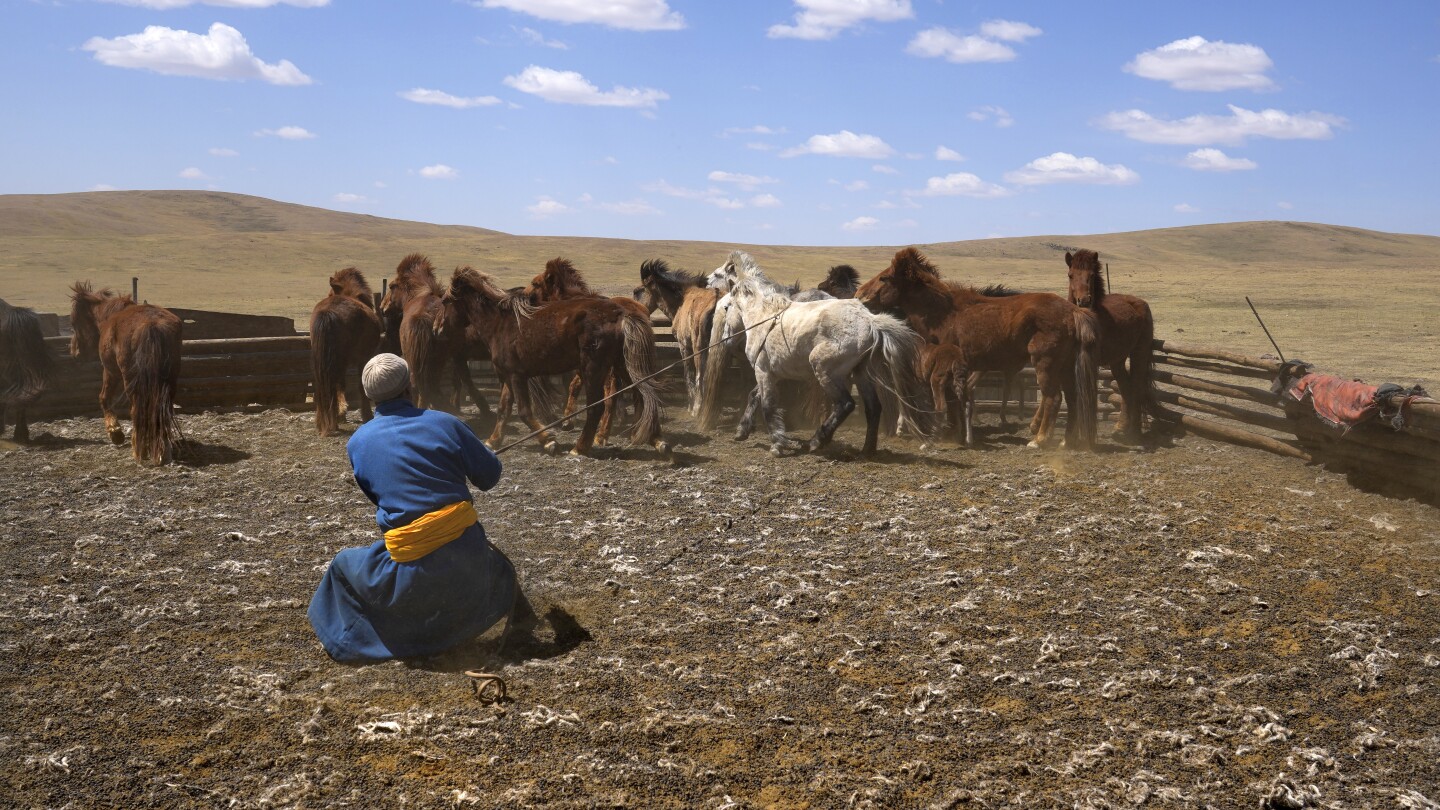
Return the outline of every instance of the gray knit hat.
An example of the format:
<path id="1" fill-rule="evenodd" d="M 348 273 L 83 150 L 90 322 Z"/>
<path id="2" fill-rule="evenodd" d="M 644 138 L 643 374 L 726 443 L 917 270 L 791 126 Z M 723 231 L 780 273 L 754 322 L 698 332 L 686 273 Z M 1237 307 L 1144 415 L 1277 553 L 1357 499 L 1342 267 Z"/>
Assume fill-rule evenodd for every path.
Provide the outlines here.
<path id="1" fill-rule="evenodd" d="M 361 375 L 364 392 L 368 398 L 377 403 L 393 399 L 404 393 L 410 382 L 409 367 L 404 359 L 391 353 L 382 353 L 376 355 L 367 362 Z"/>

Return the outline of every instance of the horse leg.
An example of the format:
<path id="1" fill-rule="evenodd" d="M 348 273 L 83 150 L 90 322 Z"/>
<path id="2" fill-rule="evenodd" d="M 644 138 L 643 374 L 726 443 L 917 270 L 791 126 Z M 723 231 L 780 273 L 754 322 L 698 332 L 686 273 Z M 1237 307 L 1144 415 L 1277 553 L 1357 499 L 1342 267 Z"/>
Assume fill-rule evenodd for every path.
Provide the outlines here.
<path id="1" fill-rule="evenodd" d="M 573 419 L 576 412 L 579 394 L 583 384 L 582 376 L 578 371 L 572 379 L 568 387 L 567 398 L 562 415 L 564 419 L 559 426 L 567 431 L 573 427 Z"/>
<path id="2" fill-rule="evenodd" d="M 489 437 L 484 441 L 492 450 L 499 447 L 502 439 L 507 419 L 510 414 L 513 397 L 513 384 L 511 378 L 502 376 L 499 404 L 496 422 Z"/>
<path id="3" fill-rule="evenodd" d="M 1017 375 L 1013 372 L 1002 372 L 1002 386 L 999 417 L 1000 426 L 1008 426 L 1007 403 L 1010 397 Z"/>
<path id="4" fill-rule="evenodd" d="M 777 397 L 776 388 L 771 382 L 768 374 L 756 370 L 756 389 L 758 393 L 758 410 L 770 429 L 772 441 L 771 452 L 777 457 L 782 455 L 785 450 L 798 450 L 801 446 L 799 442 L 786 436 L 783 415 L 777 406 Z"/>
<path id="5" fill-rule="evenodd" d="M 760 395 L 758 385 L 751 389 L 746 406 L 739 421 L 734 439 L 738 441 L 743 441 L 749 438 L 753 429 L 754 418 L 760 406 Z"/>
<path id="6" fill-rule="evenodd" d="M 881 424 L 882 414 L 882 408 L 881 399 L 874 384 L 866 373 L 856 374 L 855 381 L 864 406 L 866 422 L 866 437 L 862 454 L 868 456 L 876 452 L 878 445 L 878 435 Z"/>
<path id="7" fill-rule="evenodd" d="M 1032 420 L 1032 439 L 1028 446 L 1032 448 L 1039 448 L 1045 445 L 1048 441 L 1056 420 L 1062 395 L 1062 385 L 1048 357 L 1041 357 L 1034 362 L 1039 390 L 1039 400 L 1035 416 Z"/>
<path id="8" fill-rule="evenodd" d="M 830 401 L 826 418 L 821 421 L 808 445 L 808 450 L 813 453 L 828 444 L 839 426 L 855 408 L 855 402 L 849 391 L 849 380 L 838 380 L 820 368 L 817 362 L 813 367 L 823 392 L 829 395 Z"/>
<path id="9" fill-rule="evenodd" d="M 554 454 L 557 449 L 557 445 L 552 435 L 546 430 L 533 411 L 527 379 L 513 374 L 508 382 L 521 419 L 534 431 L 538 431 L 536 439 L 547 454 Z"/>
<path id="10" fill-rule="evenodd" d="M 124 430 L 119 424 L 118 418 L 114 412 L 114 402 L 116 395 L 123 386 L 119 384 L 121 380 L 121 374 L 113 360 L 107 360 L 102 365 L 102 382 L 99 396 L 100 404 L 108 437 L 114 445 L 119 446 L 126 443 L 126 438 Z"/>
<path id="11" fill-rule="evenodd" d="M 606 382 L 612 371 L 602 353 L 598 351 L 585 358 L 581 373 L 584 379 L 587 406 L 585 414 L 585 421 L 579 438 L 570 453 L 579 456 L 587 455 L 592 447 L 603 412 L 603 408 L 595 407 L 605 395 Z"/>
<path id="12" fill-rule="evenodd" d="M 955 395 L 956 417 L 956 441 L 967 447 L 973 447 L 974 443 L 973 421 L 975 384 L 979 381 L 981 375 L 967 373 L 961 368 L 951 378 L 952 391 Z"/>
<path id="13" fill-rule="evenodd" d="M 619 387 L 614 369 L 606 376 L 603 394 L 606 400 L 594 441 L 594 446 L 603 446 L 607 444 L 613 418 L 618 405 L 618 399 L 610 399 Z"/>
<path id="14" fill-rule="evenodd" d="M 1115 434 L 1125 434 L 1128 440 L 1131 419 L 1130 414 L 1138 403 L 1134 398 L 1132 377 L 1126 369 L 1124 361 L 1120 360 L 1109 365 L 1121 400 L 1114 430 Z M 1102 393 L 1106 390 L 1102 387 Z"/>
<path id="15" fill-rule="evenodd" d="M 929 380 L 932 397 L 932 403 L 936 412 L 949 414 L 953 406 L 945 392 L 946 373 L 937 368 L 931 371 Z M 944 430 L 939 430 L 936 435 L 942 434 Z"/>

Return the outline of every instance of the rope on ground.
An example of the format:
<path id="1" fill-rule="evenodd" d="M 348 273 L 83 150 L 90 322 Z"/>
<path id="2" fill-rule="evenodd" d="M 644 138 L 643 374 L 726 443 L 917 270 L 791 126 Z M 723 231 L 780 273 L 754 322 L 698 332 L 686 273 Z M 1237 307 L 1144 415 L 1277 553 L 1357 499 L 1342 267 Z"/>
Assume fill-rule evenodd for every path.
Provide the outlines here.
<path id="1" fill-rule="evenodd" d="M 505 680 L 498 675 L 475 670 L 465 670 L 464 675 L 471 679 L 471 684 L 476 696 L 482 703 L 489 704 L 497 703 L 506 697 L 507 689 Z"/>

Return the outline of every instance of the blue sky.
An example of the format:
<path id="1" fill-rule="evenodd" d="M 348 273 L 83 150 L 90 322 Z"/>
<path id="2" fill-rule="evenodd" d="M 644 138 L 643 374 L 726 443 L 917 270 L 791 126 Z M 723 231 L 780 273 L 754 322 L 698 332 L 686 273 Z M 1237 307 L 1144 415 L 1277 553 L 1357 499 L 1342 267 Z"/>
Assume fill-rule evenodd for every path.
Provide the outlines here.
<path id="1" fill-rule="evenodd" d="M 386 2 L 341 0 L 8 0 L 1 29 L 0 193 L 50 193 L 104 189 L 215 189 L 346 211 L 531 234 L 829 245 L 904 244 L 1004 236 L 1101 233 L 1214 222 L 1277 219 L 1323 222 L 1399 232 L 1440 234 L 1440 6 L 1430 2 L 1077 3 L 844 0 L 697 2 L 686 0 L 503 0 Z"/>

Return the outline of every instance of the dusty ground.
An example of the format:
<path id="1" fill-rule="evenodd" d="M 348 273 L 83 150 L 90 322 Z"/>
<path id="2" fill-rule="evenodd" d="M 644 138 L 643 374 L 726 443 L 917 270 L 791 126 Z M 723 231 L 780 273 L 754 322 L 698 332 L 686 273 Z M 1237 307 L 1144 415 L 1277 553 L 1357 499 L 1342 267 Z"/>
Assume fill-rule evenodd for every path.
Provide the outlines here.
<path id="1" fill-rule="evenodd" d="M 1149 452 L 1039 453 L 996 439 L 985 451 L 929 450 L 894 439 L 876 461 L 856 460 L 846 451 L 776 461 L 758 441 L 742 444 L 673 429 L 686 449 L 674 464 L 645 453 L 593 460 L 543 457 L 528 446 L 507 454 L 503 484 L 476 502 L 491 535 L 514 560 L 547 621 L 534 642 L 495 659 L 493 637 L 439 660 L 351 668 L 327 660 L 303 614 L 319 574 L 337 549 L 374 539 L 373 513 L 349 477 L 341 440 L 313 436 L 311 415 L 276 412 L 185 417 L 185 463 L 156 471 L 135 467 L 90 418 L 39 424 L 37 446 L 0 454 L 5 603 L 0 608 L 0 759 L 8 763 L 0 788 L 3 806 L 624 806 L 1257 807 L 1433 808 L 1440 799 L 1440 510 L 1354 490 L 1340 476 L 1249 451 L 1184 439 Z M 510 700 L 483 706 L 458 671 L 476 665 L 504 673 Z"/>

